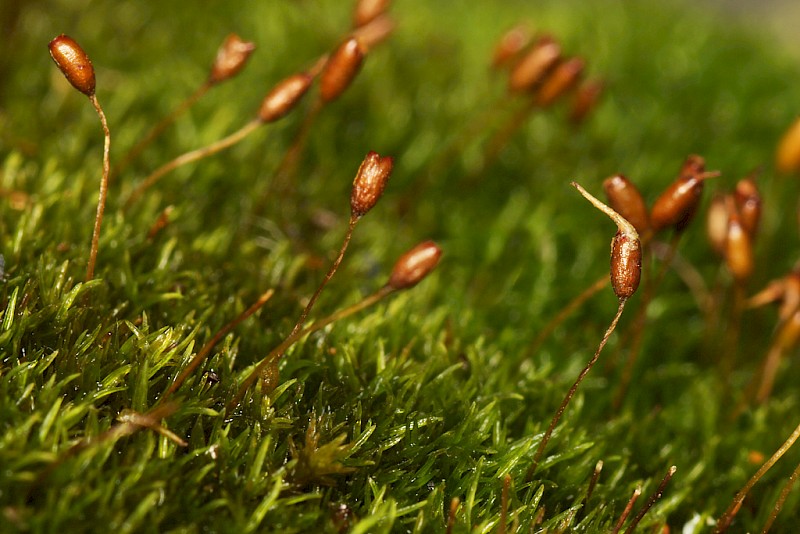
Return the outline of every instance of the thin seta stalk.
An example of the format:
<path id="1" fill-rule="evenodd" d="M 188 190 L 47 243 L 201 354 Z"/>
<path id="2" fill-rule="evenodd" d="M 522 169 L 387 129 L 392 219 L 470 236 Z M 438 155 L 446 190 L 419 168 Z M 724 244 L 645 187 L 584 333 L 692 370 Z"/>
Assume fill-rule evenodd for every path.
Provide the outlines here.
<path id="1" fill-rule="evenodd" d="M 746 496 L 755 485 L 763 476 L 793 445 L 800 435 L 800 425 L 798 425 L 789 437 L 778 449 L 758 470 L 736 494 L 730 505 L 718 520 L 713 534 L 721 534 L 727 531 L 728 528 L 738 512 Z"/>
<path id="2" fill-rule="evenodd" d="M 270 289 L 262 294 L 257 301 L 240 314 L 232 321 L 219 330 L 198 352 L 186 367 L 176 378 L 169 387 L 163 396 L 159 399 L 159 403 L 162 403 L 171 397 L 182 385 L 185 381 L 205 360 L 220 340 L 242 322 L 251 316 L 267 303 L 274 294 L 274 290 Z"/>
<path id="3" fill-rule="evenodd" d="M 668 484 L 677 470 L 677 466 L 671 466 L 654 493 L 651 496 L 639 512 L 634 518 L 631 523 L 625 531 L 625 534 L 632 534 L 635 530 L 639 523 L 656 502 L 660 499 Z"/>
<path id="4" fill-rule="evenodd" d="M 800 475 L 800 464 L 797 466 L 782 489 L 780 494 L 761 532 L 763 534 L 767 534 L 770 530 L 779 513 L 782 509 L 785 502 L 795 483 Z"/>
<path id="5" fill-rule="evenodd" d="M 397 260 L 387 283 L 375 292 L 356 303 L 340 310 L 302 329 L 294 331 L 255 365 L 242 383 L 234 396 L 227 406 L 227 413 L 232 413 L 241 402 L 249 388 L 253 386 L 266 370 L 277 365 L 284 354 L 293 344 L 306 336 L 375 304 L 395 292 L 412 288 L 425 278 L 437 265 L 441 256 L 441 249 L 433 241 L 425 241 L 408 251 Z"/>
<path id="6" fill-rule="evenodd" d="M 86 281 L 90 281 L 94 278 L 94 274 L 99 245 L 100 232 L 104 213 L 107 195 L 110 170 L 110 148 L 111 138 L 106 117 L 96 96 L 96 83 L 95 74 L 91 60 L 82 48 L 71 38 L 63 34 L 52 40 L 49 44 L 50 55 L 62 73 L 73 86 L 89 98 L 99 117 L 104 133 L 103 163 L 97 208 L 91 242 L 89 259 L 87 264 Z"/>
<path id="7" fill-rule="evenodd" d="M 115 166 L 113 174 L 117 176 L 139 157 L 144 150 L 181 116 L 193 106 L 212 88 L 220 83 L 236 76 L 245 66 L 250 56 L 255 51 L 255 44 L 243 40 L 237 35 L 232 33 L 227 36 L 219 48 L 207 78 L 191 95 L 184 100 L 170 113 L 150 129 L 148 133 L 129 150 L 120 163 Z"/>
<path id="8" fill-rule="evenodd" d="M 640 282 L 642 249 L 638 233 L 634 226 L 617 212 L 591 195 L 576 182 L 572 182 L 573 186 L 598 209 L 606 214 L 617 224 L 618 230 L 612 241 L 610 273 L 612 287 L 618 299 L 618 309 L 593 356 L 580 373 L 556 411 L 535 453 L 532 464 L 528 472 L 528 479 L 532 478 L 555 428 L 582 381 L 597 361 L 608 340 L 615 329 L 621 316 L 627 301 L 635 292 Z"/>

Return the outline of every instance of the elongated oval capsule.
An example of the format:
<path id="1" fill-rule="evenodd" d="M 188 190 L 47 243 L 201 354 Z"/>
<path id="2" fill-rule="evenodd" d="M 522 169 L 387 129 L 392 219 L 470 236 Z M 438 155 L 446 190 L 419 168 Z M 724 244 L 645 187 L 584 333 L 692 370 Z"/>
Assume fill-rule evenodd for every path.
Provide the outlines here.
<path id="1" fill-rule="evenodd" d="M 639 286 L 641 275 L 642 249 L 640 240 L 619 230 L 613 238 L 611 246 L 610 276 L 613 290 L 618 299 L 625 300 L 632 296 Z"/>
<path id="2" fill-rule="evenodd" d="M 521 92 L 528 91 L 539 84 L 556 64 L 561 56 L 561 47 L 552 36 L 543 36 L 536 42 L 528 52 L 524 54 L 511 70 L 509 77 L 509 91 L 514 92 Z"/>
<path id="3" fill-rule="evenodd" d="M 592 80 L 581 84 L 577 89 L 574 96 L 569 116 L 569 120 L 576 125 L 582 123 L 593 111 L 596 108 L 604 90 L 604 84 L 602 80 Z"/>
<path id="4" fill-rule="evenodd" d="M 396 290 L 401 290 L 410 288 L 416 285 L 432 272 L 437 265 L 441 257 L 442 252 L 438 245 L 434 242 L 429 240 L 421 243 L 405 253 L 398 259 L 393 268 L 387 285 Z"/>
<path id="5" fill-rule="evenodd" d="M 364 58 L 364 49 L 357 39 L 350 38 L 337 48 L 327 62 L 321 74 L 320 83 L 320 96 L 323 102 L 331 102 L 340 96 L 350 85 L 360 69 Z"/>
<path id="6" fill-rule="evenodd" d="M 537 105 L 544 107 L 551 105 L 559 98 L 570 91 L 579 83 L 585 67 L 585 61 L 579 58 L 570 58 L 559 65 L 546 77 L 536 95 L 535 100 Z"/>
<path id="7" fill-rule="evenodd" d="M 308 90 L 314 78 L 306 73 L 300 73 L 289 76 L 277 84 L 266 96 L 262 101 L 258 113 L 259 119 L 266 123 L 273 122 L 283 117 L 293 110 Z"/>
<path id="8" fill-rule="evenodd" d="M 668 227 L 675 227 L 676 231 L 683 231 L 692 219 L 699 205 L 705 179 L 718 176 L 719 172 L 706 172 L 704 159 L 700 156 L 690 155 L 683 165 L 678 179 L 669 186 L 656 200 L 651 211 L 650 219 L 653 230 L 657 232 Z"/>
<path id="9" fill-rule="evenodd" d="M 714 251 L 721 256 L 724 256 L 727 236 L 729 215 L 728 206 L 731 204 L 725 195 L 717 194 L 712 199 L 707 210 L 706 223 L 706 229 L 707 237 Z"/>
<path id="10" fill-rule="evenodd" d="M 647 234 L 650 228 L 650 222 L 647 207 L 641 194 L 634 184 L 627 178 L 623 175 L 619 174 L 607 178 L 603 183 L 603 187 L 611 207 L 634 226 L 639 234 L 643 236 Z"/>
<path id="11" fill-rule="evenodd" d="M 491 66 L 496 69 L 506 66 L 518 56 L 528 44 L 531 38 L 530 33 L 525 25 L 518 25 L 504 33 L 494 48 Z"/>
<path id="12" fill-rule="evenodd" d="M 742 226 L 753 240 L 757 232 L 760 221 L 762 209 L 762 200 L 757 186 L 755 182 L 752 178 L 748 177 L 739 181 L 736 186 L 734 193 L 734 200 L 739 213 Z"/>
<path id="13" fill-rule="evenodd" d="M 734 209 L 729 214 L 728 228 L 725 247 L 725 257 L 726 265 L 734 278 L 737 282 L 741 283 L 747 280 L 752 274 L 754 266 L 751 238 L 741 223 L 739 216 Z"/>
<path id="14" fill-rule="evenodd" d="M 49 43 L 50 56 L 67 79 L 77 90 L 90 97 L 95 94 L 96 83 L 95 74 L 91 60 L 75 40 L 66 35 L 61 34 Z"/>
<path id="15" fill-rule="evenodd" d="M 390 4 L 390 0 L 358 0 L 355 7 L 353 17 L 353 24 L 356 28 L 361 27 L 369 23 L 386 12 Z"/>

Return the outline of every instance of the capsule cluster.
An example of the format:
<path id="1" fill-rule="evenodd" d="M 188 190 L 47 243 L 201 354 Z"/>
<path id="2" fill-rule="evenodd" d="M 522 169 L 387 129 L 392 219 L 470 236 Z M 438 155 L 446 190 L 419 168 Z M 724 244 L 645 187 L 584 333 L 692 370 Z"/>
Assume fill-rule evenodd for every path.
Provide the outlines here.
<path id="1" fill-rule="evenodd" d="M 762 209 L 762 200 L 753 174 L 752 175 L 740 180 L 732 193 L 719 193 L 713 198 L 708 210 L 706 224 L 707 237 L 713 250 L 723 257 L 728 270 L 737 283 L 744 283 L 752 275 L 754 267 L 753 248 L 760 221 Z"/>
<path id="2" fill-rule="evenodd" d="M 554 36 L 547 34 L 535 36 L 523 25 L 518 25 L 504 34 L 496 44 L 492 56 L 492 66 L 494 70 L 506 70 L 508 75 L 507 84 L 509 93 L 529 98 L 532 105 L 545 108 L 551 106 L 563 97 L 571 95 L 572 101 L 569 116 L 572 123 L 580 123 L 593 111 L 602 93 L 604 84 L 599 80 L 583 80 L 587 65 L 584 59 L 574 56 L 565 56 L 561 45 Z"/>

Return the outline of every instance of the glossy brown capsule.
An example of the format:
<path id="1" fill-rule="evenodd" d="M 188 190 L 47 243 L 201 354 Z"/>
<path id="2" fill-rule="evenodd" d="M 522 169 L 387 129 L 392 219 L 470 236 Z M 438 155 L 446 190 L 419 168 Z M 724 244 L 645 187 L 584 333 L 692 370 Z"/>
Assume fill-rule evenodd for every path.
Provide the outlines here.
<path id="1" fill-rule="evenodd" d="M 615 175 L 604 180 L 603 187 L 611 207 L 634 226 L 639 234 L 643 236 L 649 232 L 650 224 L 647 207 L 641 194 L 634 184 L 627 178 L 622 175 Z"/>
<path id="2" fill-rule="evenodd" d="M 755 182 L 752 178 L 748 177 L 739 181 L 736 186 L 733 197 L 740 217 L 742 225 L 752 240 L 757 232 L 760 221 L 762 210 L 762 200 L 757 186 Z"/>
<path id="3" fill-rule="evenodd" d="M 88 56 L 75 40 L 66 35 L 62 34 L 52 40 L 49 44 L 50 55 L 62 73 L 77 90 L 90 97 L 95 94 L 96 83 L 95 74 L 92 63 Z"/>
<path id="4" fill-rule="evenodd" d="M 542 82 L 545 77 L 555 66 L 561 56 L 561 47 L 552 36 L 543 36 L 536 42 L 528 52 L 524 54 L 511 70 L 509 77 L 509 91 L 514 92 L 520 92 L 529 91 Z"/>
<path id="5" fill-rule="evenodd" d="M 331 102 L 340 96 L 350 85 L 360 69 L 364 58 L 364 49 L 357 39 L 350 38 L 337 48 L 327 62 L 321 74 L 320 85 L 320 96 L 323 102 Z"/>
<path id="6" fill-rule="evenodd" d="M 256 48 L 254 43 L 242 40 L 238 35 L 232 33 L 227 36 L 218 50 L 216 57 L 209 76 L 209 84 L 215 84 L 224 81 L 238 74 L 244 67 L 247 61 Z"/>
<path id="7" fill-rule="evenodd" d="M 559 65 L 546 77 L 536 95 L 535 101 L 538 106 L 545 107 L 551 105 L 562 96 L 574 88 L 579 83 L 585 67 L 585 62 L 579 58 L 570 58 Z"/>
<path id="8" fill-rule="evenodd" d="M 650 219 L 653 230 L 657 232 L 668 227 L 674 227 L 679 232 L 683 231 L 693 217 L 699 205 L 705 179 L 718 176 L 719 172 L 705 172 L 705 164 L 703 158 L 692 154 L 687 159 L 682 168 L 678 179 L 669 186 L 658 198 L 652 207 Z"/>
<path id="9" fill-rule="evenodd" d="M 394 266 L 387 285 L 396 290 L 401 290 L 410 288 L 416 285 L 432 272 L 437 265 L 441 257 L 442 252 L 438 245 L 432 241 L 426 241 L 419 244 L 401 256 L 397 261 Z"/>
<path id="10" fill-rule="evenodd" d="M 385 13 L 391 3 L 390 0 L 358 0 L 355 7 L 353 17 L 353 24 L 356 28 L 364 26 L 368 24 L 378 17 Z"/>
<path id="11" fill-rule="evenodd" d="M 306 73 L 301 73 L 289 76 L 277 84 L 266 96 L 262 101 L 258 113 L 259 119 L 265 123 L 274 122 L 286 115 L 295 108 L 312 84 L 313 77 Z"/>
<path id="12" fill-rule="evenodd" d="M 374 151 L 370 151 L 361 164 L 354 180 L 351 193 L 351 213 L 353 217 L 361 217 L 373 208 L 383 193 L 393 168 L 393 159 L 389 157 L 382 157 Z"/>
<path id="13" fill-rule="evenodd" d="M 611 249 L 610 275 L 613 290 L 618 299 L 625 300 L 632 296 L 640 285 L 642 253 L 640 240 L 619 230 L 612 240 Z"/>

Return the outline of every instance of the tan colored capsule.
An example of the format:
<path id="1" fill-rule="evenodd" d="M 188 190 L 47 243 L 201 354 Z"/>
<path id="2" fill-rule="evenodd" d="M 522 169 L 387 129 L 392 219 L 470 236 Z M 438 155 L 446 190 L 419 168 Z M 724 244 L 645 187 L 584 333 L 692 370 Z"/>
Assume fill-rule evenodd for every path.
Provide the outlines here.
<path id="1" fill-rule="evenodd" d="M 639 234 L 643 236 L 649 232 L 650 226 L 648 211 L 644 200 L 641 194 L 634 184 L 627 178 L 622 175 L 615 175 L 604 180 L 603 187 L 611 207 L 634 226 Z"/>
<path id="2" fill-rule="evenodd" d="M 96 83 L 95 74 L 91 60 L 77 42 L 67 35 L 62 34 L 52 40 L 49 44 L 50 55 L 62 73 L 77 90 L 90 97 L 95 94 Z"/>
<path id="3" fill-rule="evenodd" d="M 235 76 L 243 69 L 247 61 L 256 48 L 254 43 L 242 40 L 238 35 L 232 33 L 227 36 L 218 50 L 216 57 L 209 76 L 209 83 L 214 84 L 219 83 Z"/>
<path id="4" fill-rule="evenodd" d="M 625 300 L 632 296 L 639 286 L 641 275 L 642 249 L 640 240 L 618 230 L 613 239 L 611 247 L 610 276 L 613 290 L 618 299 Z"/>
<path id="5" fill-rule="evenodd" d="M 393 168 L 393 159 L 389 157 L 382 157 L 374 151 L 370 151 L 361 164 L 354 180 L 350 200 L 352 216 L 358 218 L 364 215 L 373 208 L 383 193 Z"/>
<path id="6" fill-rule="evenodd" d="M 789 127 L 779 142 L 776 153 L 776 166 L 778 171 L 782 173 L 797 173 L 800 169 L 800 116 Z"/>
<path id="7" fill-rule="evenodd" d="M 571 90 L 579 83 L 585 67 L 585 62 L 579 58 L 571 58 L 556 66 L 554 70 L 546 77 L 536 95 L 535 101 L 538 106 L 545 107 L 551 105 L 559 98 Z"/>
<path id="8" fill-rule="evenodd" d="M 508 65 L 516 58 L 530 42 L 531 36 L 528 28 L 524 25 L 518 25 L 504 33 L 494 48 L 491 66 L 495 69 L 499 69 Z"/>
<path id="9" fill-rule="evenodd" d="M 759 226 L 762 209 L 762 200 L 757 186 L 755 182 L 750 176 L 739 181 L 736 186 L 734 193 L 734 199 L 736 207 L 740 216 L 742 226 L 749 235 L 751 239 L 754 239 Z"/>
<path id="10" fill-rule="evenodd" d="M 339 97 L 350 85 L 360 69 L 364 58 L 364 49 L 357 39 L 350 38 L 337 48 L 330 57 L 321 74 L 320 85 L 320 94 L 322 101 L 328 103 Z"/>
<path id="11" fill-rule="evenodd" d="M 729 215 L 728 208 L 729 203 L 725 195 L 717 194 L 712 199 L 707 210 L 706 227 L 707 237 L 714 251 L 721 256 L 724 256 L 727 236 Z"/>
<path id="12" fill-rule="evenodd" d="M 401 290 L 410 288 L 416 285 L 435 269 L 440 259 L 442 252 L 436 243 L 432 241 L 426 241 L 419 244 L 401 256 L 397 261 L 394 266 L 387 285 L 396 290 Z"/>
<path id="13" fill-rule="evenodd" d="M 354 27 L 358 28 L 368 24 L 378 17 L 385 13 L 391 3 L 390 0 L 358 0 L 354 9 L 353 22 Z"/>
<path id="14" fill-rule="evenodd" d="M 734 210 L 729 210 L 729 216 L 727 233 L 725 247 L 725 257 L 726 265 L 734 278 L 737 282 L 741 283 L 747 280 L 752 274 L 754 267 L 752 245 L 751 240 L 749 235 L 742 225 L 738 213 Z"/>
<path id="15" fill-rule="evenodd" d="M 581 84 L 577 89 L 574 96 L 570 112 L 569 119 L 573 124 L 579 124 L 584 121 L 589 114 L 596 108 L 604 89 L 604 84 L 602 80 L 593 80 Z"/>
<path id="16" fill-rule="evenodd" d="M 313 77 L 306 73 L 300 73 L 289 76 L 277 84 L 266 96 L 262 101 L 258 113 L 259 119 L 266 123 L 273 122 L 283 117 L 296 107 L 311 85 Z"/>
<path id="17" fill-rule="evenodd" d="M 703 157 L 692 155 L 687 158 L 682 168 L 678 179 L 669 186 L 658 198 L 652 207 L 650 219 L 653 230 L 657 232 L 668 227 L 674 227 L 679 232 L 684 230 L 693 217 L 699 205 L 705 179 L 718 176 L 719 172 L 706 172 Z"/>
<path id="18" fill-rule="evenodd" d="M 529 91 L 542 82 L 545 77 L 555 66 L 561 56 L 561 46 L 550 36 L 543 36 L 536 42 L 528 52 L 524 54 L 511 70 L 509 77 L 509 91 L 514 92 L 520 92 Z"/>

